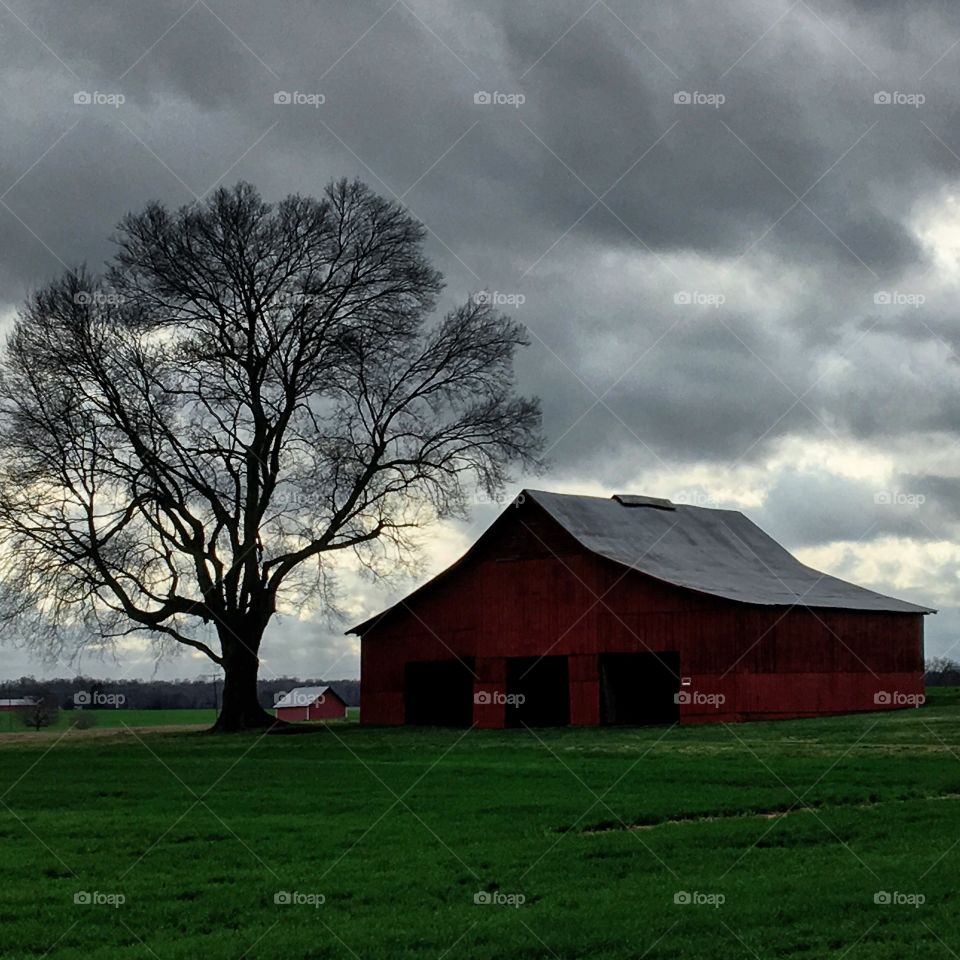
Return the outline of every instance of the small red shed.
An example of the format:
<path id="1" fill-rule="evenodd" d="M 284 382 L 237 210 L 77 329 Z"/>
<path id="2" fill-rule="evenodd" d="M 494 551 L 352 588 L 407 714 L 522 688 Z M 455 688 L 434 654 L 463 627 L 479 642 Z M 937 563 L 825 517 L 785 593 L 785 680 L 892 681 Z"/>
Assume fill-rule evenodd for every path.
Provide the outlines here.
<path id="1" fill-rule="evenodd" d="M 30 707 L 35 706 L 37 702 L 35 698 L 31 697 L 22 698 L 0 699 L 0 712 L 13 712 Z"/>
<path id="2" fill-rule="evenodd" d="M 482 727 L 713 722 L 812 716 L 920 705 L 924 689 L 923 618 L 931 609 L 880 594 L 806 567 L 740 512 L 671 503 L 661 499 L 631 495 L 603 498 L 524 490 L 458 562 L 395 605 L 350 630 L 361 637 L 361 723 L 478 726 Z"/>
<path id="3" fill-rule="evenodd" d="M 284 694 L 274 705 L 277 719 L 287 721 L 315 721 L 337 719 L 345 719 L 347 712 L 347 704 L 328 686 L 316 686 L 312 687 L 298 687 Z"/>

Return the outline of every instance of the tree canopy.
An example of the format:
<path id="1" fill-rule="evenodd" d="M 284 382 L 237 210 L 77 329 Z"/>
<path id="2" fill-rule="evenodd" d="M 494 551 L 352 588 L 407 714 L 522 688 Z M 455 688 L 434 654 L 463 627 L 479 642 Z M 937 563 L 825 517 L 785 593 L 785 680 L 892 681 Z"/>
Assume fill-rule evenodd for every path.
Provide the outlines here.
<path id="1" fill-rule="evenodd" d="M 72 270 L 34 293 L 21 310 L 0 361 L 0 579 L 6 616 L 30 642 L 58 652 L 89 637 L 97 642 L 136 632 L 198 649 L 225 668 L 223 729 L 267 723 L 254 698 L 259 645 L 279 598 L 330 592 L 336 560 L 347 552 L 376 571 L 409 557 L 415 531 L 429 521 L 462 514 L 477 485 L 491 495 L 504 487 L 511 464 L 535 468 L 541 448 L 539 403 L 514 392 L 513 357 L 526 340 L 522 327 L 476 296 L 436 320 L 432 318 L 443 281 L 423 255 L 424 230 L 401 206 L 378 196 L 357 180 L 332 183 L 320 199 L 293 195 L 272 206 L 244 182 L 174 212 L 155 202 L 120 222 L 114 258 L 102 274 Z"/>

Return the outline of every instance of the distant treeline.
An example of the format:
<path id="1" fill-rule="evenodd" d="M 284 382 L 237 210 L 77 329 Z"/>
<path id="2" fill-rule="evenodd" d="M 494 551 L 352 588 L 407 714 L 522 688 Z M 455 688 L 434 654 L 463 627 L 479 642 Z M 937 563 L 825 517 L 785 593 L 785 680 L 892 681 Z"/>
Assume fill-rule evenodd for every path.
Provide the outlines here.
<path id="1" fill-rule="evenodd" d="M 218 707 L 222 689 L 221 679 L 187 680 L 102 680 L 84 676 L 68 679 L 40 680 L 30 677 L 0 682 L 0 699 L 31 697 L 47 699 L 63 709 L 70 710 L 81 704 L 99 707 L 120 706 L 131 709 L 197 709 Z M 258 681 L 260 703 L 266 708 L 272 707 L 279 695 L 296 687 L 328 685 L 350 706 L 359 706 L 360 680 L 339 680 L 333 681 L 284 677 Z"/>
<path id="2" fill-rule="evenodd" d="M 31 697 L 47 699 L 65 710 L 74 709 L 78 703 L 101 707 L 117 705 L 131 709 L 200 709 L 218 706 L 222 688 L 222 680 L 103 680 L 83 676 L 69 679 L 40 680 L 30 677 L 0 682 L 0 699 Z M 299 686 L 330 685 L 349 706 L 360 706 L 360 680 L 328 680 L 285 677 L 258 681 L 260 703 L 266 708 L 271 708 L 281 694 Z M 925 679 L 928 686 L 960 686 L 960 662 L 941 656 L 927 661 Z"/>
<path id="3" fill-rule="evenodd" d="M 947 657 L 938 657 L 927 661 L 925 679 L 928 686 L 960 686 L 960 663 Z"/>

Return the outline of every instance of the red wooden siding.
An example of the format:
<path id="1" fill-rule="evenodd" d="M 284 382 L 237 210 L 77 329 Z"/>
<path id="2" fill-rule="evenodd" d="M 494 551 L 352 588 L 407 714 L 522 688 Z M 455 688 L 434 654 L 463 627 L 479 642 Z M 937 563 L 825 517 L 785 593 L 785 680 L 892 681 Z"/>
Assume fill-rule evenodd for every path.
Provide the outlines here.
<path id="1" fill-rule="evenodd" d="M 402 724 L 404 716 L 404 668 L 411 661 L 474 658 L 474 723 L 484 727 L 503 726 L 505 713 L 499 698 L 506 694 L 504 657 L 568 656 L 570 721 L 574 726 L 600 723 L 599 654 L 676 650 L 691 702 L 680 701 L 680 722 L 702 722 L 801 716 L 896 707 L 902 702 L 876 703 L 877 694 L 917 695 L 923 692 L 923 615 L 777 607 L 738 603 L 669 585 L 590 553 L 533 503 L 508 510 L 478 543 L 471 555 L 446 575 L 369 626 L 361 636 L 362 723 Z M 709 694 L 724 696 L 722 705 L 700 702 Z"/>

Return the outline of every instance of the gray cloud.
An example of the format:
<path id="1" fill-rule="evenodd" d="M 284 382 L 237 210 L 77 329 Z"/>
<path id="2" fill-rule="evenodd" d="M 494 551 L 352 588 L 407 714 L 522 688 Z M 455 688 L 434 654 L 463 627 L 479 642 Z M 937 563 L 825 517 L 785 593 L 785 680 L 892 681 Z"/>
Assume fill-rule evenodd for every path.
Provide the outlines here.
<path id="1" fill-rule="evenodd" d="M 949 505 L 922 493 L 919 485 L 904 477 L 888 487 L 807 471 L 790 471 L 781 474 L 770 491 L 767 502 L 755 519 L 775 537 L 796 547 L 816 546 L 836 541 L 866 543 L 887 536 L 906 537 L 919 541 L 934 540 L 943 537 L 944 521 L 953 519 Z"/>

